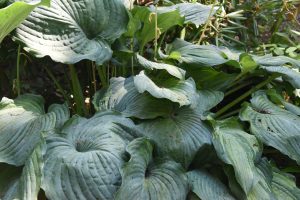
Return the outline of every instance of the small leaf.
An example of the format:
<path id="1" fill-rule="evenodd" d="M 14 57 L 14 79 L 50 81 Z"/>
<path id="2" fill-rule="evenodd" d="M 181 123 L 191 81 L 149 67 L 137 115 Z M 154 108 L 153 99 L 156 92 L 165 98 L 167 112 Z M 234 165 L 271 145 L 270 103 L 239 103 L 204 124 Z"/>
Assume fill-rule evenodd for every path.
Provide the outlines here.
<path id="1" fill-rule="evenodd" d="M 258 65 L 249 54 L 245 53 L 244 53 L 240 55 L 240 62 L 242 69 L 241 68 L 242 72 L 242 73 L 246 73 L 251 72 L 257 68 L 258 66 Z"/>

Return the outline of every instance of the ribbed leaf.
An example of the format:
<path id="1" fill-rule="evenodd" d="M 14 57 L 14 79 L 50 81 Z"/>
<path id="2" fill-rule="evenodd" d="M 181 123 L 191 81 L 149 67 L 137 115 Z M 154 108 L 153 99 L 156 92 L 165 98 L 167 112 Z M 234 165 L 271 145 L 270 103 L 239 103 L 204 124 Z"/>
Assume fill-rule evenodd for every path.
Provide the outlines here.
<path id="1" fill-rule="evenodd" d="M 35 10 L 30 15 L 20 26 L 16 31 L 16 39 L 24 43 L 26 46 L 25 50 L 33 53 L 39 57 L 49 56 L 55 61 L 69 64 L 73 64 L 84 59 L 95 61 L 100 64 L 110 59 L 112 52 L 109 45 L 122 34 L 125 32 L 129 18 L 125 7 L 121 1 L 117 0 L 51 0 L 51 8 L 39 8 Z"/>
<path id="2" fill-rule="evenodd" d="M 257 136 L 262 142 L 277 149 L 291 158 L 295 160 L 300 164 L 300 118 L 296 115 L 277 106 L 270 101 L 264 91 L 257 91 L 253 96 L 251 100 L 251 104 L 245 104 L 243 109 L 240 114 L 240 117 L 242 120 L 250 122 L 251 126 L 250 128 L 251 132 Z"/>
<path id="3" fill-rule="evenodd" d="M 263 56 L 255 56 L 253 57 L 256 62 L 260 65 L 263 66 L 281 66 L 285 64 L 291 64 L 295 67 L 300 67 L 300 61 L 294 59 L 289 57 L 283 56 L 278 56 L 267 55 Z"/>
<path id="4" fill-rule="evenodd" d="M 48 112 L 54 112 L 56 116 L 56 122 L 55 127 L 58 129 L 60 129 L 64 124 L 70 117 L 70 112 L 68 107 L 67 104 L 61 104 L 63 105 L 57 104 L 53 104 L 48 108 Z"/>
<path id="5" fill-rule="evenodd" d="M 184 16 L 185 18 L 185 23 L 192 23 L 196 25 L 197 26 L 199 26 L 203 24 L 209 19 L 210 14 L 209 16 L 212 6 L 200 4 L 201 3 L 180 3 L 172 6 L 166 7 L 159 7 L 157 11 L 161 13 L 168 12 L 175 10 L 179 10 L 180 15 Z M 211 14 L 212 17 L 216 11 L 215 9 L 214 9 Z"/>
<path id="6" fill-rule="evenodd" d="M 139 125 L 140 131 L 142 133 L 147 137 L 154 141 L 156 147 L 156 151 L 159 156 L 169 156 L 176 161 L 181 163 L 187 168 L 195 156 L 198 150 L 205 145 L 210 144 L 211 142 L 210 130 L 207 125 L 203 122 L 201 120 L 202 115 L 196 110 L 192 109 L 188 107 L 183 107 L 181 108 L 175 108 L 169 112 L 169 116 L 166 117 L 144 122 Z"/>
<path id="7" fill-rule="evenodd" d="M 0 9 L 0 43 L 1 43 L 5 36 L 8 34 L 14 29 L 19 26 L 20 23 L 29 15 L 32 10 L 38 6 L 50 6 L 50 0 L 42 0 L 40 1 L 29 1 L 25 2 L 21 1 L 16 2 L 4 8 Z M 0 4 L 2 3 L 1 1 Z"/>
<path id="8" fill-rule="evenodd" d="M 233 166 L 235 173 L 236 178 L 239 183 L 247 196 L 248 199 L 272 199 L 272 194 L 271 189 L 264 177 L 255 166 L 255 162 L 260 158 L 261 150 L 261 146 L 258 141 L 254 136 L 247 133 L 242 130 L 239 126 L 238 122 L 233 118 L 226 119 L 228 120 L 217 122 L 215 125 L 213 135 L 213 144 L 215 148 L 220 159 L 221 159 L 226 163 Z"/>
<path id="9" fill-rule="evenodd" d="M 274 73 L 278 73 L 282 75 L 283 79 L 289 82 L 290 84 L 296 88 L 300 88 L 300 73 L 297 71 L 287 67 L 281 66 L 262 66 L 259 68 L 266 70 L 267 72 Z"/>
<path id="10" fill-rule="evenodd" d="M 23 173 L 19 173 L 19 169 L 12 166 L 7 165 L 2 168 L 0 176 L 6 176 L 10 177 L 8 179 L 4 179 L 0 181 L 0 198 L 3 200 L 10 200 L 14 199 L 23 200 L 36 200 L 40 189 L 42 173 L 43 161 L 43 156 L 45 152 L 45 144 L 43 139 L 36 147 L 30 157 L 26 160 L 25 165 L 21 171 Z M 2 183 L 1 181 L 6 181 L 6 190 L 1 192 L 1 187 Z"/>
<path id="11" fill-rule="evenodd" d="M 95 199 L 111 199 L 121 183 L 121 176 L 119 171 L 124 162 L 125 156 L 125 148 L 128 142 L 133 139 L 133 133 L 132 129 L 134 125 L 130 120 L 110 113 L 104 113 L 97 115 L 90 119 L 85 119 L 76 117 L 67 122 L 62 131 L 61 136 L 49 136 L 46 141 L 47 143 L 47 152 L 45 156 L 44 177 L 42 186 L 46 193 L 48 199 L 87 199 L 91 200 Z"/>
<path id="12" fill-rule="evenodd" d="M 176 52 L 178 55 L 176 59 L 181 62 L 183 62 L 189 64 L 193 64 L 201 66 L 213 66 L 223 64 L 230 60 L 225 58 L 226 56 L 221 50 L 214 46 L 210 45 L 195 45 L 178 39 L 172 44 L 173 48 L 171 50 L 170 54 Z"/>
<path id="13" fill-rule="evenodd" d="M 223 183 L 208 173 L 204 171 L 196 170 L 187 173 L 188 177 L 188 180 L 191 187 L 191 189 L 200 199 L 211 200 L 232 200 L 236 199 L 229 193 L 229 191 Z"/>
<path id="14" fill-rule="evenodd" d="M 170 79 L 163 79 L 165 80 L 160 79 L 158 85 L 154 82 L 142 71 L 142 72 L 134 77 L 134 82 L 135 86 L 140 93 L 149 92 L 153 97 L 157 98 L 161 98 L 168 99 L 173 102 L 179 103 L 180 106 L 187 105 L 195 104 L 196 98 L 195 99 L 196 93 L 196 88 L 194 80 L 190 78 L 191 79 L 183 80 L 177 80 L 169 78 Z"/>
<path id="15" fill-rule="evenodd" d="M 155 69 L 160 70 L 165 70 L 171 75 L 178 78 L 179 79 L 184 80 L 185 78 L 185 71 L 180 68 L 179 68 L 175 66 L 163 63 L 160 63 L 152 62 L 139 55 L 136 56 L 136 57 L 139 64 L 145 68 L 146 69 L 151 70 Z"/>
<path id="16" fill-rule="evenodd" d="M 6 98 L 3 98 L 0 104 L 0 162 L 4 162 L 10 164 L 19 166 L 24 164 L 41 138 L 41 133 L 55 129 L 56 119 L 56 114 L 52 112 L 45 114 L 44 109 L 43 101 L 42 97 L 34 95 L 23 95 L 18 98 L 14 101 Z"/>
<path id="17" fill-rule="evenodd" d="M 122 200 L 126 199 L 135 200 L 152 200 L 156 199 L 171 200 L 185 200 L 188 190 L 187 178 L 180 164 L 168 160 L 160 161 L 153 160 L 152 157 L 153 146 L 150 141 L 144 138 L 138 138 L 130 143 L 127 148 L 128 153 L 130 153 L 131 157 L 129 161 L 122 170 L 122 184 L 116 196 L 116 200 Z"/>

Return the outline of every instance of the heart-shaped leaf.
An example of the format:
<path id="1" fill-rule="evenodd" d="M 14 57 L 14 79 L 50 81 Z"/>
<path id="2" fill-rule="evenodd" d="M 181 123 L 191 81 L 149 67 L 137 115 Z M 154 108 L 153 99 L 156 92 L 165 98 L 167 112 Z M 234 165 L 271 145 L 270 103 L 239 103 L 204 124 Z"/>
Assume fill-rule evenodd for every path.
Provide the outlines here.
<path id="1" fill-rule="evenodd" d="M 134 200 L 149 200 L 153 199 L 174 200 L 185 200 L 188 190 L 187 178 L 181 165 L 173 161 L 163 160 L 158 161 L 152 159 L 153 150 L 153 146 L 150 141 L 144 138 L 138 138 L 130 143 L 127 148 L 128 153 L 130 153 L 131 157 L 122 170 L 122 184 L 116 196 L 117 200 L 129 199 Z"/>
<path id="2" fill-rule="evenodd" d="M 243 109 L 240 114 L 240 118 L 244 121 L 249 121 L 251 126 L 250 128 L 251 132 L 257 136 L 262 142 L 277 149 L 291 158 L 295 160 L 300 164 L 300 118 L 296 115 L 288 111 L 277 106 L 270 101 L 264 91 L 259 91 L 252 95 L 251 104 L 245 104 Z"/>
<path id="3" fill-rule="evenodd" d="M 127 24 L 129 19 L 127 11 L 123 4 L 120 0 L 51 0 L 51 8 L 38 8 L 32 12 L 28 18 L 22 23 L 16 31 L 16 39 L 26 45 L 25 50 L 33 53 L 39 57 L 49 56 L 55 61 L 69 64 L 73 64 L 84 59 L 95 61 L 100 64 L 110 59 L 112 52 L 109 45 L 122 34 L 126 31 Z"/>
<path id="4" fill-rule="evenodd" d="M 77 117 L 70 120 L 63 128 L 60 135 L 55 135 L 47 137 L 47 152 L 45 156 L 44 179 L 42 186 L 46 194 L 49 199 L 102 199 L 113 199 L 114 194 L 121 183 L 121 176 L 119 171 L 125 160 L 125 148 L 128 142 L 133 139 L 132 132 L 134 125 L 130 120 L 111 113 L 101 113 L 89 119 L 85 119 Z"/>

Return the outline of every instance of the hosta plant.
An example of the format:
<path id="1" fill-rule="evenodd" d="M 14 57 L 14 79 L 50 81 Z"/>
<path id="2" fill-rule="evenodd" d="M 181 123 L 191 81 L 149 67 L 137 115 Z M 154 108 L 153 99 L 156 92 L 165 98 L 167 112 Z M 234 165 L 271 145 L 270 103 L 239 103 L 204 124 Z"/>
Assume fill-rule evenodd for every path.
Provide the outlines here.
<path id="1" fill-rule="evenodd" d="M 132 75 L 112 77 L 108 85 L 95 93 L 92 100 L 95 113 L 87 117 L 71 113 L 67 104 L 54 104 L 46 107 L 43 99 L 40 95 L 26 94 L 20 95 L 14 100 L 3 97 L 0 104 L 0 199 L 7 200 L 15 199 L 86 200 L 107 200 L 111 199 L 124 200 L 193 200 L 197 199 L 208 200 L 267 200 L 300 200 L 300 190 L 297 186 L 295 178 L 290 172 L 299 170 L 300 156 L 300 116 L 299 100 L 295 93 L 300 86 L 300 61 L 282 56 L 275 57 L 271 55 L 259 56 L 212 45 L 201 45 L 175 37 L 169 43 L 159 44 L 158 39 L 172 28 L 198 26 L 207 22 L 207 18 L 216 12 L 214 7 L 188 3 L 150 7 L 132 6 L 131 2 L 116 0 L 81 0 L 77 1 L 61 0 L 53 0 L 50 8 L 40 7 L 32 12 L 29 17 L 15 30 L 14 40 L 25 46 L 25 50 L 39 57 L 49 56 L 55 61 L 71 65 L 71 69 L 75 75 L 73 64 L 84 59 L 90 60 L 99 67 L 107 61 L 123 66 L 127 64 L 128 58 L 120 62 L 124 54 L 129 56 L 133 68 Z M 282 163 L 278 163 L 277 156 L 283 158 L 293 165 L 293 169 L 283 168 Z M 72 77 L 74 94 L 79 87 L 79 81 Z M 130 11 L 122 4 L 129 5 Z M 128 40 L 132 48 L 128 50 Z"/>

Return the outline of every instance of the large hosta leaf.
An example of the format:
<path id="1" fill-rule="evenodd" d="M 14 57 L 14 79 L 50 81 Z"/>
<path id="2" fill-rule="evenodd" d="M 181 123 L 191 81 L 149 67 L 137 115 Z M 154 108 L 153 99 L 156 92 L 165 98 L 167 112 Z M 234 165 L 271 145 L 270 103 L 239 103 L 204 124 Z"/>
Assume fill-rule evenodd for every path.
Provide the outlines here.
<path id="1" fill-rule="evenodd" d="M 250 128 L 251 132 L 257 136 L 262 142 L 277 149 L 291 158 L 295 160 L 300 164 L 300 118 L 296 115 L 288 111 L 277 106 L 270 101 L 264 91 L 259 91 L 254 94 L 251 100 L 251 104 L 246 104 L 240 114 L 240 117 L 242 120 L 250 122 L 251 127 Z"/>
<path id="2" fill-rule="evenodd" d="M 8 179 L 1 179 L 0 184 L 0 198 L 3 200 L 19 199 L 26 200 L 36 200 L 40 189 L 42 173 L 43 161 L 43 156 L 45 152 L 45 144 L 43 138 L 40 143 L 36 146 L 33 152 L 30 157 L 26 160 L 25 165 L 23 168 L 21 174 L 19 172 L 20 170 L 11 166 L 7 165 L 3 168 L 5 169 L 1 168 L 0 177 L 4 176 L 8 176 Z M 1 185 L 5 180 L 6 190 L 1 192 Z"/>
<path id="3" fill-rule="evenodd" d="M 186 80 L 179 80 L 168 78 L 170 79 L 163 79 L 165 80 L 159 79 L 158 82 L 160 83 L 156 83 L 149 78 L 145 73 L 143 70 L 142 72 L 134 77 L 134 82 L 135 86 L 140 93 L 148 92 L 153 96 L 156 98 L 161 98 L 168 99 L 173 102 L 179 103 L 180 106 L 187 105 L 195 104 L 197 99 L 195 98 L 196 94 L 196 88 L 194 80 L 190 78 Z"/>
<path id="4" fill-rule="evenodd" d="M 283 56 L 278 56 L 267 55 L 263 56 L 255 56 L 253 57 L 256 62 L 260 65 L 263 66 L 281 66 L 285 64 L 291 64 L 295 67 L 300 67 L 300 61 L 294 59 L 289 57 Z"/>
<path id="5" fill-rule="evenodd" d="M 155 69 L 160 70 L 166 70 L 169 74 L 182 80 L 185 79 L 185 71 L 180 68 L 177 67 L 169 64 L 162 63 L 158 63 L 150 61 L 139 55 L 136 56 L 136 57 L 139 64 L 143 66 L 146 69 L 151 70 Z"/>
<path id="6" fill-rule="evenodd" d="M 188 190 L 187 178 L 180 164 L 173 162 L 175 161 L 162 160 L 158 161 L 152 159 L 153 150 L 153 146 L 150 141 L 144 138 L 138 138 L 130 143 L 127 148 L 128 153 L 130 153 L 131 157 L 122 170 L 122 184 L 116 196 L 117 200 L 129 199 L 132 200 L 169 200 L 185 200 Z"/>
<path id="7" fill-rule="evenodd" d="M 197 26 L 199 26 L 203 24 L 208 20 L 210 16 L 213 16 L 216 11 L 214 8 L 211 13 L 212 6 L 205 5 L 198 3 L 180 3 L 172 6 L 166 7 L 160 7 L 158 8 L 158 12 L 162 13 L 170 11 L 175 10 L 177 9 L 181 15 L 185 17 L 185 23 L 192 23 L 196 25 Z"/>
<path id="8" fill-rule="evenodd" d="M 119 171 L 125 160 L 125 148 L 128 142 L 133 139 L 133 129 L 134 124 L 128 119 L 122 117 L 111 113 L 96 114 L 92 119 L 86 119 L 75 117 L 65 125 L 60 135 L 55 135 L 47 137 L 47 152 L 45 156 L 44 177 L 42 186 L 46 193 L 48 199 L 91 199 L 111 199 L 121 183 L 121 176 Z"/>
<path id="9" fill-rule="evenodd" d="M 235 119 L 227 119 L 227 120 L 216 123 L 213 134 L 213 143 L 219 157 L 226 163 L 233 166 L 237 180 L 241 186 L 245 193 L 248 199 L 272 199 L 272 193 L 269 185 L 266 181 L 265 178 L 259 171 L 256 167 L 255 164 L 260 157 L 261 151 L 261 146 L 257 139 L 253 136 L 243 131 Z"/>
<path id="10" fill-rule="evenodd" d="M 33 53 L 39 57 L 49 56 L 55 61 L 65 63 L 72 64 L 84 59 L 95 61 L 100 64 L 110 59 L 112 52 L 109 45 L 122 34 L 125 32 L 129 18 L 126 9 L 120 0 L 51 0 L 51 8 L 39 8 L 35 10 L 30 15 L 20 26 L 16 31 L 16 39 L 24 43 L 26 46 L 25 50 Z"/>
<path id="11" fill-rule="evenodd" d="M 4 8 L 0 9 L 0 43 L 1 43 L 5 36 L 11 32 L 14 29 L 29 15 L 32 10 L 38 6 L 50 6 L 50 0 L 42 0 L 40 1 L 35 1 L 21 2 L 23 1 L 16 2 Z"/>
<path id="12" fill-rule="evenodd" d="M 229 193 L 229 191 L 223 183 L 208 173 L 204 171 L 196 170 L 187 173 L 189 182 L 190 186 L 191 184 L 191 189 L 199 198 L 207 200 L 232 200 L 236 199 Z"/>
<path id="13" fill-rule="evenodd" d="M 229 61 L 230 60 L 226 59 L 226 55 L 218 48 L 214 46 L 204 45 L 196 45 L 177 39 L 173 44 L 172 42 L 172 47 L 170 50 L 170 58 L 174 58 L 181 62 L 183 62 L 189 64 L 193 64 L 201 66 L 213 66 L 221 64 L 223 64 Z M 172 54 L 175 54 L 176 52 L 176 57 L 172 57 Z"/>
<path id="14" fill-rule="evenodd" d="M 259 68 L 266 70 L 267 72 L 274 73 L 278 73 L 282 75 L 283 79 L 289 82 L 296 88 L 300 88 L 300 75 L 299 71 L 298 71 L 294 69 L 282 66 L 262 66 Z"/>
<path id="15" fill-rule="evenodd" d="M 41 139 L 41 133 L 44 132 L 49 131 L 54 129 L 56 125 L 56 112 L 50 112 L 45 115 L 43 101 L 42 97 L 34 95 L 23 95 L 18 98 L 14 101 L 6 98 L 3 98 L 0 104 L 0 162 L 3 162 L 19 166 L 24 164 L 26 160 L 32 152 L 34 148 Z"/>

